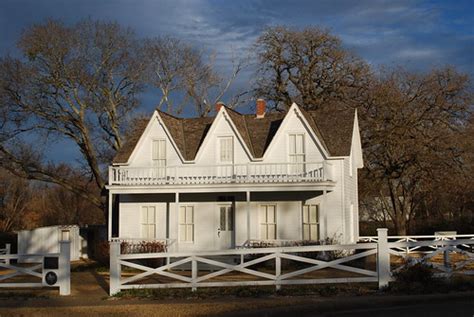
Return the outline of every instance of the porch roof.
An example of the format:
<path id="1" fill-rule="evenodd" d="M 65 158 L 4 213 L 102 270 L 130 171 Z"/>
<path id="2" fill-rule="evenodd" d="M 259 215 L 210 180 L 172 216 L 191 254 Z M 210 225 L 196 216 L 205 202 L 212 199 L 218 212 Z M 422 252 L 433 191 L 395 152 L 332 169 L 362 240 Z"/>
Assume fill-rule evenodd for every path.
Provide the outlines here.
<path id="1" fill-rule="evenodd" d="M 245 183 L 239 184 L 208 184 L 204 185 L 200 184 L 192 185 L 193 184 L 181 185 L 166 185 L 168 186 L 158 185 L 154 186 L 146 185 L 141 186 L 139 185 L 126 186 L 122 185 L 112 185 L 106 186 L 110 193 L 111 194 L 133 194 L 186 193 L 222 193 L 249 192 L 277 192 L 284 191 L 288 192 L 311 191 L 332 191 L 336 185 L 336 183 L 332 181 L 323 181 L 325 182 L 311 183 L 304 182 L 280 183 L 261 183 L 249 184 Z"/>

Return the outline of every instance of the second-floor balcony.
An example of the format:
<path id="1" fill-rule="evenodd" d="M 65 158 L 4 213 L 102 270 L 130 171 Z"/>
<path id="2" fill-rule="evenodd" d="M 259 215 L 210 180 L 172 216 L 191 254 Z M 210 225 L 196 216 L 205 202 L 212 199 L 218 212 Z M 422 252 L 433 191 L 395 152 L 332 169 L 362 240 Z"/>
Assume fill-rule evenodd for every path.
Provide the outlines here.
<path id="1" fill-rule="evenodd" d="M 246 183 L 262 183 L 321 182 L 333 181 L 332 165 L 327 162 L 305 162 L 303 163 L 258 163 L 215 165 L 208 165 L 204 166 L 191 164 L 189 165 L 158 167 L 139 167 L 111 166 L 109 169 L 109 185 L 137 186 L 158 185 L 213 184 Z"/>

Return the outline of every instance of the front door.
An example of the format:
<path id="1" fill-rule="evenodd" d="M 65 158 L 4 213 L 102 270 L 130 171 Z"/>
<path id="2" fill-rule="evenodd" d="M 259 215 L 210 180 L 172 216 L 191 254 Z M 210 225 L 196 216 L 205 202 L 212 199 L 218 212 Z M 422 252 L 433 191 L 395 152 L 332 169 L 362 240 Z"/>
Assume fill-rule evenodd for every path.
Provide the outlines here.
<path id="1" fill-rule="evenodd" d="M 217 220 L 217 249 L 220 250 L 230 249 L 234 247 L 234 209 L 232 204 L 227 204 L 223 205 L 218 205 L 216 218 Z"/>

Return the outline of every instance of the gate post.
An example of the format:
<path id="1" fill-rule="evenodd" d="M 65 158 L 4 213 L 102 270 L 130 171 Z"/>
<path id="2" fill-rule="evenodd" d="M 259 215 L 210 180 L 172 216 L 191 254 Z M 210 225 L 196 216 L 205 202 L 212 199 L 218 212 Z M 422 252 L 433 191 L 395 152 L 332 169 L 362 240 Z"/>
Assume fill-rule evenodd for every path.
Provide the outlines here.
<path id="1" fill-rule="evenodd" d="M 390 274 L 390 256 L 387 237 L 388 229 L 384 228 L 378 228 L 377 231 L 378 240 L 377 245 L 377 261 L 378 283 L 379 289 L 381 289 L 388 286 L 390 279 L 391 279 Z"/>
<path id="2" fill-rule="evenodd" d="M 10 255 L 11 253 L 11 244 L 7 243 L 5 246 L 5 252 L 6 250 L 5 254 L 7 255 Z M 10 258 L 6 258 L 8 259 L 5 259 L 5 264 L 9 265 L 10 263 Z"/>
<path id="3" fill-rule="evenodd" d="M 66 295 L 70 295 L 70 282 L 71 276 L 70 271 L 70 241 L 59 241 L 60 245 L 59 265 L 59 292 L 62 296 Z"/>
<path id="4" fill-rule="evenodd" d="M 121 250 L 120 249 L 120 241 L 110 241 L 110 270 L 109 295 L 112 296 L 120 292 L 121 269 L 120 260 L 119 258 Z"/>

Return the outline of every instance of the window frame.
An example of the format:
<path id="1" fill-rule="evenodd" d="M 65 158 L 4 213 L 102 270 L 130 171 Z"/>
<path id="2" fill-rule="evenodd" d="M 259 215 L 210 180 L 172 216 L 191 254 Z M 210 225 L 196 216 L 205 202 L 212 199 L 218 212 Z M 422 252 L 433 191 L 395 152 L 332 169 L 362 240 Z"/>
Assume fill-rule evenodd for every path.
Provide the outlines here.
<path id="1" fill-rule="evenodd" d="M 217 151 L 217 161 L 221 164 L 228 164 L 230 165 L 234 163 L 235 155 L 235 146 L 234 137 L 231 135 L 223 135 L 217 137 L 218 142 Z M 223 142 L 221 142 L 225 140 L 227 141 L 230 140 L 231 145 L 230 149 L 231 149 L 230 155 L 230 159 L 228 160 L 222 160 L 223 156 L 223 152 L 222 154 L 223 148 Z M 228 156 L 226 155 L 224 155 L 224 156 Z"/>
<path id="2" fill-rule="evenodd" d="M 288 156 L 289 168 L 288 172 L 291 174 L 298 174 L 305 173 L 306 153 L 306 134 L 303 132 L 294 131 L 296 132 L 288 132 Z M 301 135 L 301 152 L 298 152 L 298 146 L 297 137 Z M 294 165 L 290 163 L 302 163 L 301 167 L 298 165 Z"/>
<path id="3" fill-rule="evenodd" d="M 157 237 L 157 210 L 156 205 L 141 205 L 140 208 L 140 237 L 144 239 L 156 239 Z M 150 218 L 148 214 L 150 208 L 154 208 L 154 218 L 152 223 L 149 222 L 149 218 Z M 150 225 L 154 227 L 153 233 L 153 237 L 149 237 L 149 229 Z M 144 223 L 144 218 L 143 214 L 146 207 L 146 220 Z M 145 225 L 147 229 L 146 232 L 147 234 L 145 235 L 144 227 Z"/>
<path id="4" fill-rule="evenodd" d="M 269 241 L 278 240 L 278 229 L 277 208 L 277 204 L 260 204 L 259 207 L 259 227 L 258 225 L 259 230 L 259 234 L 260 240 Z M 274 222 L 268 222 L 268 207 L 269 207 L 272 206 L 274 211 Z M 268 227 L 270 226 L 274 226 L 274 238 L 268 238 Z M 261 213 L 263 209 L 264 206 L 265 208 L 266 217 L 265 221 L 267 222 L 263 222 L 261 218 Z M 263 233 L 262 230 L 262 226 L 265 225 L 266 227 L 266 238 L 262 237 Z"/>
<path id="5" fill-rule="evenodd" d="M 195 228 L 195 206 L 193 205 L 180 205 L 179 207 L 178 222 L 178 239 L 179 243 L 194 244 L 195 242 L 196 237 Z M 188 208 L 191 208 L 192 212 L 192 220 L 191 222 L 187 222 L 188 220 L 186 216 L 186 212 Z M 187 239 L 188 227 L 189 226 L 191 226 L 192 230 L 192 236 L 191 240 Z M 185 217 L 184 222 L 183 222 L 181 210 L 183 207 L 185 210 Z M 185 236 L 186 240 L 182 240 L 182 233 L 183 231 L 182 226 L 186 227 L 185 228 L 184 233 L 186 237 Z"/>
<path id="6" fill-rule="evenodd" d="M 320 241 L 321 239 L 321 223 L 320 219 L 321 217 L 321 213 L 320 204 L 302 204 L 302 239 L 306 241 Z M 315 222 L 311 222 L 311 207 L 316 207 L 316 217 L 315 215 L 316 220 Z M 312 239 L 311 238 L 312 233 L 311 226 L 316 226 L 316 230 L 317 232 L 316 236 L 316 240 Z M 308 232 L 309 234 L 309 239 L 306 239 L 305 234 L 305 226 L 308 226 L 309 230 Z M 305 222 L 305 207 L 309 208 L 308 209 L 307 222 Z"/>
<path id="7" fill-rule="evenodd" d="M 152 161 L 152 165 L 156 167 L 166 167 L 167 165 L 167 147 L 167 142 L 166 138 L 153 138 L 152 141 L 151 157 Z M 164 146 L 163 145 L 164 153 L 163 158 L 159 158 L 161 156 L 160 154 L 161 152 L 159 151 L 160 147 L 158 143 L 157 153 L 158 158 L 156 158 L 155 157 L 155 144 L 158 142 L 163 142 Z M 163 164 L 157 164 L 157 162 L 163 162 Z"/>

